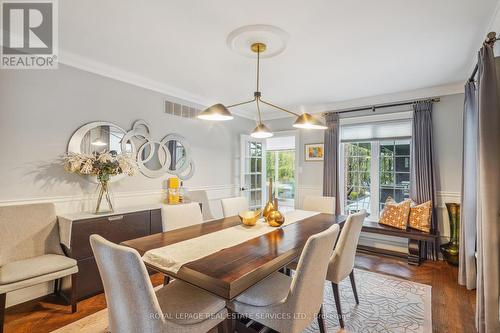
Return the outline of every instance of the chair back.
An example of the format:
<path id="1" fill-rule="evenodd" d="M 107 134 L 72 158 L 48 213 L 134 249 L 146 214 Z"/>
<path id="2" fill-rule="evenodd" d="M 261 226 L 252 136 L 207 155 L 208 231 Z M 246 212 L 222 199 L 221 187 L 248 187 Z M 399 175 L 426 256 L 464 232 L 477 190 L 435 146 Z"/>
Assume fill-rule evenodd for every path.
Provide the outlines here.
<path id="1" fill-rule="evenodd" d="M 192 201 L 197 202 L 202 204 L 202 211 L 203 221 L 206 221 L 214 219 L 214 217 L 211 211 L 207 194 L 208 193 L 204 190 L 198 190 L 196 191 L 189 191 L 188 196 Z"/>
<path id="2" fill-rule="evenodd" d="M 310 211 L 318 211 L 322 213 L 331 214 L 335 214 L 335 197 L 321 196 L 305 196 L 303 203 L 303 209 Z"/>
<path id="3" fill-rule="evenodd" d="M 19 205 L 0 207 L 0 267 L 7 263 L 48 254 L 64 254 L 60 245 L 60 239 L 58 223 L 54 205 L 51 203 L 43 203 L 39 204 Z"/>
<path id="4" fill-rule="evenodd" d="M 288 313 L 300 313 L 306 316 L 293 325 L 301 325 L 304 327 L 297 327 L 292 331 L 302 331 L 314 319 L 320 308 L 323 302 L 323 292 L 328 265 L 333 249 L 334 245 L 339 233 L 339 225 L 334 225 L 324 231 L 312 236 L 308 239 L 300 257 L 297 267 L 286 302 L 290 304 L 288 309 Z"/>
<path id="5" fill-rule="evenodd" d="M 230 198 L 222 199 L 221 201 L 223 213 L 224 217 L 235 216 L 239 214 L 239 212 L 245 211 L 249 210 L 249 203 L 247 198 L 245 197 L 233 197 L 235 198 Z"/>
<path id="6" fill-rule="evenodd" d="M 164 232 L 189 226 L 202 223 L 203 219 L 200 207 L 196 201 L 191 203 L 174 205 L 163 205 L 161 209 L 162 221 L 162 227 Z"/>
<path id="7" fill-rule="evenodd" d="M 348 276 L 352 271 L 354 267 L 355 256 L 360 234 L 366 214 L 366 210 L 361 210 L 360 212 L 349 215 L 343 227 L 330 262 L 330 265 L 328 271 L 327 279 L 335 283 L 338 283 Z"/>
<path id="8" fill-rule="evenodd" d="M 111 332 L 133 333 L 138 332 L 161 332 L 164 324 L 164 318 L 145 266 L 136 250 L 110 242 L 98 235 L 91 235 L 90 240 L 104 288 L 108 310 L 109 328 Z"/>

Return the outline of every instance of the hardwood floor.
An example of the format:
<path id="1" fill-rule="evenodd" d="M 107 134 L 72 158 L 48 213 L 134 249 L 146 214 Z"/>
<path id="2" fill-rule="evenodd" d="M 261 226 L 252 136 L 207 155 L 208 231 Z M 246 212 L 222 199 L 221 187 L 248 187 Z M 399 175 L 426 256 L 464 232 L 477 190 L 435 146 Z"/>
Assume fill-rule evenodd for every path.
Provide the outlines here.
<path id="1" fill-rule="evenodd" d="M 474 323 L 475 299 L 475 293 L 457 284 L 457 268 L 442 262 L 426 261 L 418 267 L 408 265 L 405 260 L 387 258 L 366 254 L 358 254 L 356 260 L 356 267 L 362 269 L 398 277 L 432 286 L 432 309 L 433 331 L 441 333 L 450 332 L 475 332 Z M 69 306 L 56 296 L 49 295 L 40 299 L 27 302 L 7 309 L 4 333 L 39 332 L 50 332 L 102 309 L 106 307 L 104 293 L 78 303 L 78 311 L 72 315 Z M 157 273 L 151 278 L 155 286 L 163 283 L 163 277 Z"/>

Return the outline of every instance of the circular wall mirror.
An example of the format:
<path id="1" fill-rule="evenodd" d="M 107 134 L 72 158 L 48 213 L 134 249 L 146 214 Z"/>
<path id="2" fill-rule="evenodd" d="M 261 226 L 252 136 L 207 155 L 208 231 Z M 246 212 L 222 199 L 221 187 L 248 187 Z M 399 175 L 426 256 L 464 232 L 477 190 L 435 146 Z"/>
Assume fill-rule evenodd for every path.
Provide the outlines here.
<path id="1" fill-rule="evenodd" d="M 75 132 L 72 136 L 68 145 L 68 152 L 71 153 L 84 154 L 101 153 L 107 151 L 118 154 L 125 153 L 131 153 L 133 149 L 132 143 L 121 144 L 126 132 L 122 128 L 110 122 L 99 121 L 86 124 L 75 131 Z M 123 174 L 110 177 L 110 182 L 115 182 L 126 176 Z M 97 180 L 95 176 L 87 176 L 85 177 L 89 182 L 97 183 Z"/>
<path id="2" fill-rule="evenodd" d="M 168 172 L 176 175 L 180 175 L 190 167 L 191 156 L 190 152 L 190 148 L 185 138 L 180 135 L 176 134 L 170 134 L 162 139 L 161 143 L 166 146 L 170 154 L 170 164 Z"/>
<path id="3" fill-rule="evenodd" d="M 139 148 L 137 155 L 137 162 L 139 170 L 146 176 L 151 178 L 155 178 L 160 177 L 164 175 L 168 172 L 171 162 L 171 156 L 169 151 L 166 146 L 159 142 L 152 141 L 148 141 Z"/>

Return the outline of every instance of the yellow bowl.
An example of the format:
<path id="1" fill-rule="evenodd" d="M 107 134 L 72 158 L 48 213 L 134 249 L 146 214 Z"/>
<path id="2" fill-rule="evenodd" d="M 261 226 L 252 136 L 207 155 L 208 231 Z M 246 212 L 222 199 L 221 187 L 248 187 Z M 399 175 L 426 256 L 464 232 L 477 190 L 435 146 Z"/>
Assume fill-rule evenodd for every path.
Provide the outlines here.
<path id="1" fill-rule="evenodd" d="M 261 209 L 260 209 L 256 211 L 244 211 L 239 213 L 239 217 L 242 223 L 248 226 L 254 226 L 257 222 L 259 218 L 261 213 Z"/>

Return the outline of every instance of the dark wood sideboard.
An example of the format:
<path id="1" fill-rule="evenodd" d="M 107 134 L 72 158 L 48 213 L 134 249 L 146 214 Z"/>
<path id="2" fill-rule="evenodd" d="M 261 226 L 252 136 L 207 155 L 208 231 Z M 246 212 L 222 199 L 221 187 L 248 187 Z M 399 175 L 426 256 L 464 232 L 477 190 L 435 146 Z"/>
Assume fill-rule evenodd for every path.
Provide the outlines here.
<path id="1" fill-rule="evenodd" d="M 67 217 L 59 217 L 61 227 L 61 219 L 66 224 L 66 228 L 70 228 L 70 231 L 66 233 L 68 247 L 63 244 L 68 256 L 77 260 L 79 270 L 77 278 L 77 299 L 81 300 L 103 292 L 103 286 L 89 240 L 89 236 L 93 234 L 98 234 L 111 241 L 118 244 L 124 241 L 162 232 L 161 210 L 157 208 L 155 209 L 146 209 L 113 214 L 104 216 L 84 214 L 80 216 L 77 214 Z"/>

